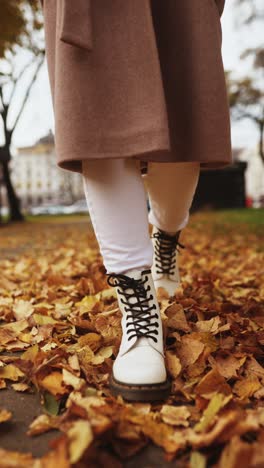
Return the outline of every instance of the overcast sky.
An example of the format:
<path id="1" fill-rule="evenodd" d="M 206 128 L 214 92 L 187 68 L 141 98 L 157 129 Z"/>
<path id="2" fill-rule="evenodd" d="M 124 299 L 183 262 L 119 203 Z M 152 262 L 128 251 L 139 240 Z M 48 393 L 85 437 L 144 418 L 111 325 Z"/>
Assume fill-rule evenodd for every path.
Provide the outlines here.
<path id="1" fill-rule="evenodd" d="M 46 64 L 41 71 L 38 79 L 34 86 L 28 103 L 25 109 L 23 117 L 15 133 L 13 142 L 15 146 L 24 146 L 33 144 L 39 138 L 46 134 L 53 125 L 53 118 Z M 223 40 L 222 52 L 225 68 L 229 70 L 235 70 L 242 74 L 246 73 L 248 64 L 242 62 L 239 58 L 241 51 L 260 42 L 261 32 L 255 26 L 253 31 L 238 31 L 235 27 L 235 16 L 233 4 L 234 0 L 226 0 L 226 5 L 222 18 Z M 232 138 L 233 146 L 244 146 L 251 147 L 256 145 L 258 134 L 252 125 L 247 122 L 239 124 L 232 124 Z"/>

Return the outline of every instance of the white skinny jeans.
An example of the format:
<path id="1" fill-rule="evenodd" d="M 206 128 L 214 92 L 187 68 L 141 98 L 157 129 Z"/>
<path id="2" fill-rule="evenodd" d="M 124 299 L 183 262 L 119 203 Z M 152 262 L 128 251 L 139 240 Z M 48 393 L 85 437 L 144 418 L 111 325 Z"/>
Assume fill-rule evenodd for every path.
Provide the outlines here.
<path id="1" fill-rule="evenodd" d="M 131 269 L 143 269 L 151 267 L 153 259 L 153 248 L 149 233 L 148 222 L 169 233 L 174 233 L 186 226 L 189 219 L 189 211 L 199 178 L 200 166 L 199 162 L 187 163 L 148 163 L 148 174 L 142 177 L 139 160 L 128 158 L 124 159 L 83 160 L 83 182 L 85 194 L 92 223 L 107 273 L 124 273 Z M 148 192 L 150 207 L 149 214 L 147 207 L 146 191 Z"/>

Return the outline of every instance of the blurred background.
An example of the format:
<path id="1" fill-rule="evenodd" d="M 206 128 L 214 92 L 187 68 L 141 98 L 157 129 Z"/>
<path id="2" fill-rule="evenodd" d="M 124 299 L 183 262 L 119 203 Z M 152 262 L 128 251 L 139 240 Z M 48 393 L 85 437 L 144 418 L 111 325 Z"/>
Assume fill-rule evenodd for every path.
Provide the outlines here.
<path id="1" fill-rule="evenodd" d="M 0 223 L 23 221 L 27 216 L 54 215 L 68 215 L 87 212 L 80 175 L 59 169 L 56 165 L 53 130 L 54 125 L 44 48 L 43 20 L 39 0 L 1 0 L 0 32 Z M 232 129 L 233 163 L 230 167 L 215 171 L 202 171 L 192 210 L 229 209 L 258 210 L 258 214 L 263 217 L 264 197 L 264 17 L 264 0 L 227 0 L 222 18 L 223 40 L 222 48 L 229 98 Z"/>

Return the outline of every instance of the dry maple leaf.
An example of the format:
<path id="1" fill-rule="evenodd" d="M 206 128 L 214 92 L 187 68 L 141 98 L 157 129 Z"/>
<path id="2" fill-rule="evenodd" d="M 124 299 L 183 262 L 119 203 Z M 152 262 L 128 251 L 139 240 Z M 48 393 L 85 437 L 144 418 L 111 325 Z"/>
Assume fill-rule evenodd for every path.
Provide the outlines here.
<path id="1" fill-rule="evenodd" d="M 0 423 L 6 422 L 7 421 L 11 419 L 12 418 L 12 414 L 11 412 L 4 409 L 0 409 Z"/>
<path id="2" fill-rule="evenodd" d="M 179 356 L 181 364 L 183 368 L 193 364 L 196 362 L 206 346 L 203 343 L 198 340 L 192 338 L 192 335 L 184 335 L 182 338 L 180 347 L 177 350 L 177 355 Z"/>
<path id="3" fill-rule="evenodd" d="M 219 373 L 216 368 L 210 371 L 203 377 L 195 388 L 195 393 L 202 396 L 210 398 L 215 392 L 219 393 L 223 393 L 225 395 L 229 395 L 231 392 L 231 388 L 226 382 L 223 376 Z"/>

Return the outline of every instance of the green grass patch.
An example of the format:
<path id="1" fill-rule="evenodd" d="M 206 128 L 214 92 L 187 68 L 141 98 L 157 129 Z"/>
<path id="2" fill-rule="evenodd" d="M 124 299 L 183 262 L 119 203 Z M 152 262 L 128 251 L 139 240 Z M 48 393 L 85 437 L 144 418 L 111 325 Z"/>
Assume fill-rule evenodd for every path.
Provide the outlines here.
<path id="1" fill-rule="evenodd" d="M 243 209 L 212 210 L 208 211 L 200 211 L 193 214 L 193 218 L 199 218 L 200 222 L 210 223 L 214 222 L 219 223 L 234 223 L 245 224 L 264 225 L 264 209 L 241 208 Z"/>
<path id="2" fill-rule="evenodd" d="M 56 215 L 29 215 L 25 216 L 25 220 L 29 222 L 40 223 L 47 223 L 74 222 L 83 221 L 87 220 L 87 222 L 90 218 L 88 213 L 82 213 L 78 214 Z"/>

